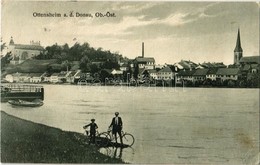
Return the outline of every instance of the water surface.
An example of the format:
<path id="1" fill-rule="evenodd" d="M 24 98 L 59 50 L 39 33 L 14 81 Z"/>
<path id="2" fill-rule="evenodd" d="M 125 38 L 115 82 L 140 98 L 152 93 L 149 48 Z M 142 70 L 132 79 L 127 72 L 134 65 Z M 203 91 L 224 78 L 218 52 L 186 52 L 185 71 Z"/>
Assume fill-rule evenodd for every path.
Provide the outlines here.
<path id="1" fill-rule="evenodd" d="M 210 88 L 158 88 L 136 87 L 72 86 L 68 85 L 45 85 L 45 95 L 44 106 L 35 108 L 14 107 L 4 102 L 0 108 L 8 113 L 31 121 L 48 125 L 71 131 L 83 133 L 82 126 L 90 121 L 91 118 L 95 118 L 99 128 L 99 132 L 106 131 L 110 124 L 115 111 L 119 111 L 123 121 L 123 130 L 135 135 L 135 143 L 132 148 L 126 148 L 122 150 L 114 148 L 104 149 L 100 151 L 111 156 L 121 158 L 127 162 L 134 163 L 159 163 L 192 164 L 251 164 L 256 162 L 259 144 L 259 89 L 232 89 Z"/>

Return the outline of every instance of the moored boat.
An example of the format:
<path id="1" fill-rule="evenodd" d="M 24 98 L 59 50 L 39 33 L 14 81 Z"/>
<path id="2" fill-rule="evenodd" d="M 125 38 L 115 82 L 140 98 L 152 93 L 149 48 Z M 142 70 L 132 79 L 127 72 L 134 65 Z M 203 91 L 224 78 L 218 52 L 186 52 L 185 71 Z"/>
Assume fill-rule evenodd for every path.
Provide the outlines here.
<path id="1" fill-rule="evenodd" d="M 26 101 L 18 99 L 19 100 L 9 100 L 8 103 L 12 105 L 19 106 L 32 107 L 36 107 L 44 105 L 42 104 L 44 103 L 40 100 L 30 101 Z"/>
<path id="2" fill-rule="evenodd" d="M 28 85 L 12 84 L 8 84 L 6 85 L 1 85 L 1 102 L 6 102 L 9 100 L 17 100 L 19 99 L 28 101 L 32 101 L 36 99 L 44 100 L 44 90 L 43 86 Z"/>

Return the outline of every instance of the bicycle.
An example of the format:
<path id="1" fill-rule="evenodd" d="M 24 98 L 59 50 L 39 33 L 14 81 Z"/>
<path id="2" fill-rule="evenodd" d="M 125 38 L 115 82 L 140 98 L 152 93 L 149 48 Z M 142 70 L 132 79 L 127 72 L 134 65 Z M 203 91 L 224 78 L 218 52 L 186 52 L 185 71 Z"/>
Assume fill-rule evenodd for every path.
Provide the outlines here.
<path id="1" fill-rule="evenodd" d="M 125 132 L 122 130 L 121 133 L 122 137 L 123 145 L 125 145 L 129 147 L 130 147 L 134 144 L 135 140 L 134 136 L 132 134 Z M 116 143 L 115 142 L 121 139 L 118 138 L 120 138 L 118 135 L 116 140 L 113 134 L 112 135 L 112 130 L 110 129 L 109 128 L 107 132 L 103 132 L 98 135 L 100 135 L 104 137 L 110 138 L 109 139 L 109 144 L 113 146 L 115 146 Z"/>
<path id="2" fill-rule="evenodd" d="M 108 145 L 109 141 L 109 137 L 105 134 L 102 133 L 100 134 L 97 129 L 96 131 L 95 142 L 93 143 L 99 147 L 104 147 Z M 89 145 L 91 142 L 91 137 L 90 137 L 88 132 L 90 132 L 86 130 L 85 132 L 86 136 L 86 137 L 85 141 L 88 142 Z"/>

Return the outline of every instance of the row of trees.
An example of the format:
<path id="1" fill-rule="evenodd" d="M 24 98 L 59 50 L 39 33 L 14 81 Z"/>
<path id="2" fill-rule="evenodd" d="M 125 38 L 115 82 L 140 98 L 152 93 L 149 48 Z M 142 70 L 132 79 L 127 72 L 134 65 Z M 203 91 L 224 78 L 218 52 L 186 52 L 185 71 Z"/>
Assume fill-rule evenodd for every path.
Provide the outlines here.
<path id="1" fill-rule="evenodd" d="M 57 59 L 61 61 L 80 61 L 83 57 L 87 57 L 91 61 L 104 61 L 108 60 L 113 61 L 117 61 L 123 59 L 122 55 L 118 53 L 113 53 L 108 50 L 109 51 L 106 51 L 101 48 L 96 49 L 92 47 L 86 42 L 82 44 L 78 43 L 76 43 L 70 47 L 67 43 L 63 45 L 58 45 L 57 43 L 51 46 L 48 46 L 44 49 L 47 50 L 34 58 L 39 59 Z"/>
<path id="2" fill-rule="evenodd" d="M 57 59 L 57 63 L 65 65 L 67 65 L 68 68 L 72 67 L 72 62 L 75 61 L 79 61 L 79 65 L 80 69 L 84 72 L 88 72 L 95 73 L 101 71 L 101 69 L 113 69 L 111 68 L 119 69 L 119 66 L 118 61 L 124 61 L 129 60 L 125 57 L 124 57 L 118 53 L 113 53 L 108 50 L 104 50 L 101 48 L 96 49 L 92 47 L 87 43 L 86 42 L 82 44 L 76 42 L 73 46 L 69 47 L 68 43 L 63 45 L 62 46 L 55 44 L 51 46 L 47 46 L 45 49 L 45 52 L 35 57 L 35 59 Z"/>

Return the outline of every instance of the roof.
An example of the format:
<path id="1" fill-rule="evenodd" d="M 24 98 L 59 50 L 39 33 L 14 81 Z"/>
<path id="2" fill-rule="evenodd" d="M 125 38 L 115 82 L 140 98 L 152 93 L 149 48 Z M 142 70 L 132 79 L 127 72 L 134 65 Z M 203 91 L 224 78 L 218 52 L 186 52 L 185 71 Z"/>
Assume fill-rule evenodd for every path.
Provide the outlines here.
<path id="1" fill-rule="evenodd" d="M 195 72 L 195 70 L 183 70 L 179 72 L 178 75 L 179 76 L 192 76 Z"/>
<path id="2" fill-rule="evenodd" d="M 23 76 L 27 77 L 30 76 L 30 73 L 22 73 L 20 74 L 21 78 Z"/>
<path id="3" fill-rule="evenodd" d="M 219 75 L 235 75 L 239 73 L 239 68 L 219 68 L 216 74 Z"/>
<path id="4" fill-rule="evenodd" d="M 61 73 L 54 73 L 50 76 L 57 76 Z"/>
<path id="5" fill-rule="evenodd" d="M 238 32 L 237 39 L 236 46 L 234 50 L 234 52 L 243 52 L 243 50 L 241 46 L 240 37 L 240 31 L 238 28 Z"/>
<path id="6" fill-rule="evenodd" d="M 158 72 L 154 69 L 148 69 L 146 70 L 150 73 L 156 73 Z"/>
<path id="7" fill-rule="evenodd" d="M 78 72 L 74 71 L 71 71 L 70 74 L 72 76 L 73 76 Z"/>
<path id="8" fill-rule="evenodd" d="M 140 75 L 141 74 L 147 69 L 143 68 L 139 68 L 138 70 Z"/>
<path id="9" fill-rule="evenodd" d="M 111 74 L 115 75 L 116 74 L 123 74 L 123 71 L 114 69 L 111 71 Z"/>
<path id="10" fill-rule="evenodd" d="M 33 77 L 40 77 L 44 74 L 42 73 L 31 73 L 30 76 Z"/>
<path id="11" fill-rule="evenodd" d="M 250 70 L 251 66 L 248 64 L 247 64 L 241 68 L 243 69 L 241 70 L 245 71 Z"/>
<path id="12" fill-rule="evenodd" d="M 207 75 L 214 74 L 216 74 L 218 70 L 217 68 L 210 68 L 207 73 Z"/>
<path id="13" fill-rule="evenodd" d="M 259 69 L 260 68 L 260 64 L 252 64 L 251 67 L 253 69 Z"/>
<path id="14" fill-rule="evenodd" d="M 195 68 L 199 65 L 195 63 L 189 60 L 190 61 L 184 60 L 182 60 L 177 64 L 181 65 L 184 69 L 188 69 Z"/>
<path id="15" fill-rule="evenodd" d="M 153 62 L 154 64 L 155 60 L 153 57 L 147 57 L 141 58 L 143 57 L 138 57 L 134 59 L 138 62 Z"/>
<path id="16" fill-rule="evenodd" d="M 197 69 L 193 75 L 194 76 L 204 76 L 208 73 L 209 69 Z"/>
<path id="17" fill-rule="evenodd" d="M 119 67 L 128 67 L 128 64 L 124 63 L 125 64 L 121 64 L 123 65 Z"/>
<path id="18" fill-rule="evenodd" d="M 171 68 L 169 67 L 166 67 L 162 68 L 159 72 L 158 70 L 159 73 L 164 72 L 172 72 Z"/>
<path id="19" fill-rule="evenodd" d="M 260 56 L 246 56 L 248 57 L 243 57 L 240 59 L 240 63 L 253 63 L 260 64 Z"/>
<path id="20" fill-rule="evenodd" d="M 109 74 L 111 74 L 112 70 L 113 69 L 103 69 L 100 71 L 104 71 L 108 73 Z"/>
<path id="21" fill-rule="evenodd" d="M 28 45 L 18 44 L 14 44 L 16 50 L 17 49 L 21 49 L 32 50 L 36 50 L 43 51 L 44 49 L 42 46 L 38 45 Z"/>
<path id="22" fill-rule="evenodd" d="M 205 62 L 201 64 L 203 67 L 210 68 L 218 68 L 223 67 L 221 68 L 226 67 L 223 63 L 224 62 L 218 63 L 213 62 L 215 63 L 206 62 L 208 63 Z"/>

